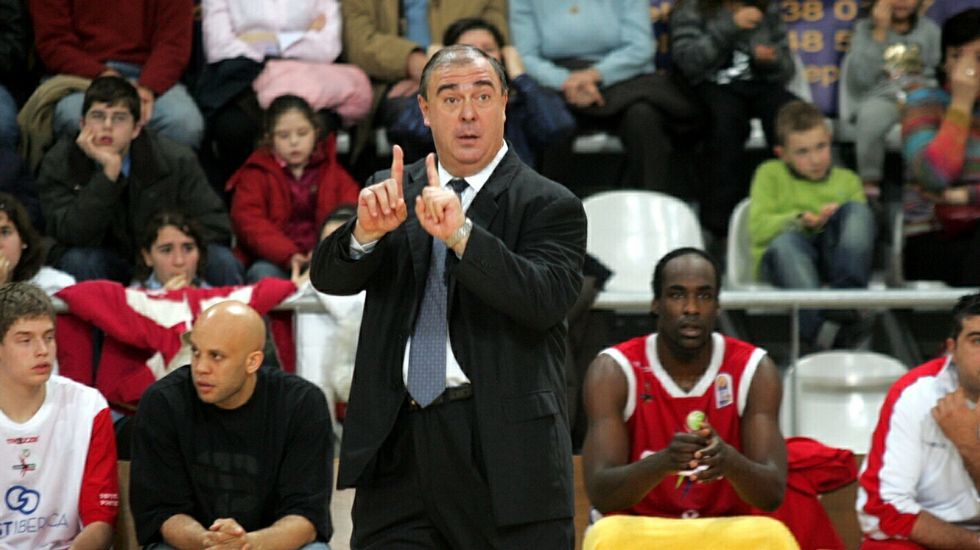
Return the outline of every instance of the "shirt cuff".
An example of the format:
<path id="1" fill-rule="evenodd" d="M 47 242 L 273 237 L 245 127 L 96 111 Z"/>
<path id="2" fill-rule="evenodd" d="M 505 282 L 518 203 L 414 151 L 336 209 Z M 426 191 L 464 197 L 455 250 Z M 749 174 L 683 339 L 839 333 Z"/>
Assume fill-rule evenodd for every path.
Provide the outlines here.
<path id="1" fill-rule="evenodd" d="M 352 233 L 350 237 L 350 245 L 349 254 L 352 259 L 357 260 L 368 254 L 370 254 L 376 246 L 378 242 L 378 240 L 371 241 L 363 244 L 359 243 Z"/>

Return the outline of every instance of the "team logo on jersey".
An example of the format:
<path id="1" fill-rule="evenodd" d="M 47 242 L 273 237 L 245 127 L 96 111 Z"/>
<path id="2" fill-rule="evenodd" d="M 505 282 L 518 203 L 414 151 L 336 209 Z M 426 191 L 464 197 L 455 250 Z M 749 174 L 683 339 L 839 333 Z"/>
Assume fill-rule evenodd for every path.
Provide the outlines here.
<path id="1" fill-rule="evenodd" d="M 653 397 L 652 390 L 651 386 L 649 381 L 644 381 L 643 386 L 643 390 L 641 394 L 642 401 L 646 402 L 651 401 Z"/>
<path id="2" fill-rule="evenodd" d="M 730 374 L 726 373 L 719 373 L 714 382 L 716 408 L 719 409 L 732 404 L 734 401 L 732 387 L 732 378 Z"/>
<path id="3" fill-rule="evenodd" d="M 37 467 L 36 463 L 27 462 L 31 454 L 29 449 L 22 449 L 19 458 L 20 464 L 16 464 L 12 466 L 12 469 L 19 470 L 21 474 L 21 478 L 25 477 L 27 473 L 35 471 Z"/>
<path id="4" fill-rule="evenodd" d="M 25 515 L 30 515 L 39 507 L 40 495 L 38 492 L 19 485 L 14 485 L 8 489 L 5 495 L 5 502 L 8 508 L 12 511 L 18 511 Z"/>

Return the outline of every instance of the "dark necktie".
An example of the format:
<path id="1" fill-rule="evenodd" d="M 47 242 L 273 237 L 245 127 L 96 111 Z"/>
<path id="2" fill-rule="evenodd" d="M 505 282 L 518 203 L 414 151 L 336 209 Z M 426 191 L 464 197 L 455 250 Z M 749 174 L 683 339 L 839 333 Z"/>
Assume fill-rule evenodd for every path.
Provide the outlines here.
<path id="1" fill-rule="evenodd" d="M 446 340 L 448 336 L 447 319 L 447 290 L 445 272 L 447 249 L 441 240 L 433 238 L 432 250 L 424 294 L 413 332 L 410 349 L 407 386 L 411 397 L 422 407 L 427 406 L 445 390 L 446 376 Z M 453 179 L 447 184 L 460 196 L 469 184 L 464 179 Z"/>

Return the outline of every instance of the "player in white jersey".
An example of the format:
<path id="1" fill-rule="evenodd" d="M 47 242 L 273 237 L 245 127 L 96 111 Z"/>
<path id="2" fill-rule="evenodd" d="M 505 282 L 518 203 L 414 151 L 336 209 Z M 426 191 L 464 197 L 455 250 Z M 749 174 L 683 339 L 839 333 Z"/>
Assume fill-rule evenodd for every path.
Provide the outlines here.
<path id="1" fill-rule="evenodd" d="M 33 284 L 20 282 L 0 285 L 0 495 L 0 549 L 64 549 L 71 548 L 104 549 L 110 546 L 118 505 L 118 489 L 115 440 L 108 404 L 98 391 L 52 373 L 56 354 L 53 306 L 45 293 Z"/>

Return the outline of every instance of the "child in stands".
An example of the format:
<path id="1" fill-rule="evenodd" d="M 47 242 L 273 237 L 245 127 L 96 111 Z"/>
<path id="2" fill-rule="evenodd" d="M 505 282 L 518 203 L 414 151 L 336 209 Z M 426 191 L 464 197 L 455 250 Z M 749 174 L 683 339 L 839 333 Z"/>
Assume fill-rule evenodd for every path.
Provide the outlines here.
<path id="1" fill-rule="evenodd" d="M 239 251 L 251 265 L 246 272 L 246 282 L 253 283 L 267 276 L 289 278 L 294 266 L 306 267 L 318 238 L 317 230 L 329 213 L 342 203 L 356 204 L 360 188 L 336 159 L 334 135 L 321 136 L 321 123 L 308 103 L 300 97 L 285 94 L 272 101 L 265 115 L 265 142 L 228 181 L 227 189 L 234 192 L 231 209 L 231 218 L 238 241 Z"/>
<path id="2" fill-rule="evenodd" d="M 793 101 L 784 106 L 776 116 L 777 145 L 773 149 L 778 158 L 764 162 L 756 170 L 750 190 L 749 231 L 756 268 L 766 280 L 781 288 L 820 288 L 824 283 L 833 288 L 866 287 L 870 279 L 875 235 L 874 219 L 858 176 L 852 171 L 832 166 L 831 149 L 831 134 L 825 118 L 819 109 L 804 101 Z M 867 319 L 853 311 L 827 311 L 804 310 L 800 312 L 800 334 L 817 348 L 857 344 L 867 331 Z"/>
<path id="3" fill-rule="evenodd" d="M 140 258 L 137 262 L 137 286 L 149 290 L 173 290 L 185 287 L 209 287 L 206 283 L 199 278 L 198 274 L 206 262 L 206 246 L 202 239 L 200 231 L 196 224 L 177 212 L 161 211 L 152 217 L 140 244 Z"/>

